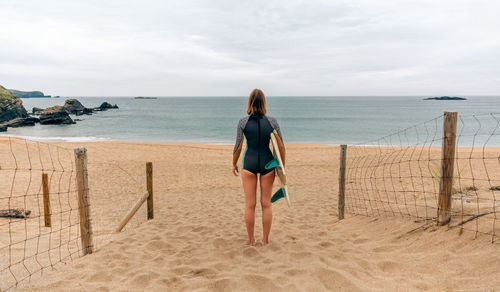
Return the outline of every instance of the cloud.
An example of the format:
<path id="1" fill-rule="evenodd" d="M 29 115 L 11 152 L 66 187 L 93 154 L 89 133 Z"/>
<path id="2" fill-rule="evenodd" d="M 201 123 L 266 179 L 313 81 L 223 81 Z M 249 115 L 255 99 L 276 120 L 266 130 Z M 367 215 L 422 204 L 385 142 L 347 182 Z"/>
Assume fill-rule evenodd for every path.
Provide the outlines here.
<path id="1" fill-rule="evenodd" d="M 65 95 L 245 95 L 254 87 L 261 87 L 270 95 L 422 95 L 445 94 L 499 94 L 500 58 L 500 20 L 496 14 L 500 7 L 496 1 L 352 1 L 189 1 L 51 1 L 1 1 L 0 18 L 0 82 L 9 88 L 40 89 L 50 94 Z"/>

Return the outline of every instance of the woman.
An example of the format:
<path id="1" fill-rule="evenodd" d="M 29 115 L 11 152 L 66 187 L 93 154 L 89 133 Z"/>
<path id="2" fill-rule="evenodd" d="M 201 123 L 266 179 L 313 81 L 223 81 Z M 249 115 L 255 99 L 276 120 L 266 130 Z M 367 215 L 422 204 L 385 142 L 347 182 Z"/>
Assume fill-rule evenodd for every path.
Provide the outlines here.
<path id="1" fill-rule="evenodd" d="M 239 172 L 237 164 L 242 148 L 244 137 L 246 140 L 246 148 L 243 156 L 241 176 L 246 200 L 245 218 L 249 241 L 250 246 L 255 246 L 254 229 L 257 183 L 258 174 L 260 177 L 260 181 L 263 233 L 262 246 L 268 245 L 270 232 L 272 221 L 272 208 L 270 200 L 272 193 L 272 188 L 275 177 L 275 173 L 274 169 L 265 169 L 265 165 L 274 158 L 269 146 L 270 135 L 275 129 L 279 135 L 277 139 L 283 163 L 285 163 L 285 151 L 279 125 L 275 119 L 266 115 L 266 100 L 263 92 L 258 89 L 254 89 L 250 94 L 248 101 L 247 112 L 248 116 L 241 118 L 238 124 L 236 141 L 233 152 L 232 171 L 236 177 Z"/>

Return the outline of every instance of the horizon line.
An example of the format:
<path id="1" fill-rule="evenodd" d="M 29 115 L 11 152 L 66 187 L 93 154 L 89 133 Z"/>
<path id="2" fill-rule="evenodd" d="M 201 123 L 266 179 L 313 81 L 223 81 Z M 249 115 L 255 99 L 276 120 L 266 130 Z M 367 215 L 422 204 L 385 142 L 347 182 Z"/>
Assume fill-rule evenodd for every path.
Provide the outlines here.
<path id="1" fill-rule="evenodd" d="M 265 97 L 439 97 L 443 96 L 456 97 L 499 97 L 500 93 L 498 94 L 463 95 L 459 94 L 460 95 L 268 95 Z M 52 95 L 49 97 L 26 97 L 29 98 L 54 98 L 54 96 L 59 96 L 60 98 L 69 97 L 114 97 L 118 98 L 123 97 L 129 98 L 140 97 L 154 97 L 158 98 L 181 97 L 248 97 L 245 95 L 143 95 L 81 95 Z"/>

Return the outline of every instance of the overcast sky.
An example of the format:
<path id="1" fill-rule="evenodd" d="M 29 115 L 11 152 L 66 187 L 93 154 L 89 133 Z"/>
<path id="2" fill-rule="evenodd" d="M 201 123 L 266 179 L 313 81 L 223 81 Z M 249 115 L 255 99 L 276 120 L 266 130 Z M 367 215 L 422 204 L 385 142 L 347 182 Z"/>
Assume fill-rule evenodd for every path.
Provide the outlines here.
<path id="1" fill-rule="evenodd" d="M 171 96 L 208 95 L 247 95 L 254 87 L 261 88 L 268 95 L 500 95 L 500 1 L 421 0 L 313 1 L 186 1 L 145 0 L 135 1 L 82 1 L 54 0 L 34 1 L 0 0 L 0 84 L 8 88 L 24 90 L 40 90 L 53 95 Z"/>

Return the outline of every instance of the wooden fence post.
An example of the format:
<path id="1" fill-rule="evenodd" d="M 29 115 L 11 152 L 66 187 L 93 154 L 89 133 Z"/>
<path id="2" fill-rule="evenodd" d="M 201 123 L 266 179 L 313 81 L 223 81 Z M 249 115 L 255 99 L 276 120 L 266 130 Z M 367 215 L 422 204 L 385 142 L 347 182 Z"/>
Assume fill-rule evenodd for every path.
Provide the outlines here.
<path id="1" fill-rule="evenodd" d="M 90 220 L 89 192 L 88 181 L 87 162 L 87 158 L 86 149 L 82 147 L 74 149 L 75 156 L 76 176 L 76 183 L 78 194 L 78 200 L 80 223 L 81 238 L 83 251 L 83 255 L 91 254 L 93 250 L 92 228 Z"/>
<path id="2" fill-rule="evenodd" d="M 346 157 L 347 145 L 341 145 L 340 148 L 340 157 L 339 178 L 339 185 L 338 206 L 338 216 L 339 220 L 345 219 L 344 218 L 345 194 L 345 179 L 346 161 Z"/>
<path id="3" fill-rule="evenodd" d="M 441 175 L 439 187 L 439 193 L 437 217 L 437 225 L 445 225 L 451 221 L 451 201 L 453 181 L 456 139 L 457 121 L 457 112 L 445 112 L 443 120 L 443 134 L 441 162 Z"/>
<path id="4" fill-rule="evenodd" d="M 48 174 L 46 173 L 42 173 L 42 183 L 43 199 L 44 213 L 44 217 L 45 227 L 51 227 L 51 210 L 49 192 Z"/>
<path id="5" fill-rule="evenodd" d="M 147 188 L 148 195 L 147 202 L 147 219 L 149 220 L 154 218 L 154 214 L 153 193 L 153 167 L 152 162 L 147 162 L 146 165 Z"/>

